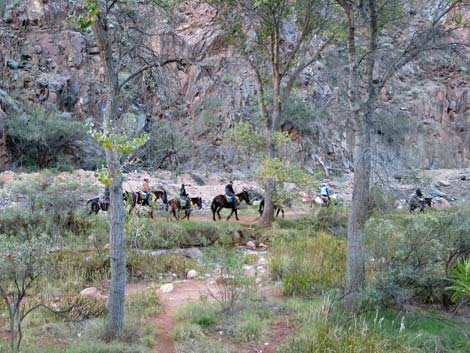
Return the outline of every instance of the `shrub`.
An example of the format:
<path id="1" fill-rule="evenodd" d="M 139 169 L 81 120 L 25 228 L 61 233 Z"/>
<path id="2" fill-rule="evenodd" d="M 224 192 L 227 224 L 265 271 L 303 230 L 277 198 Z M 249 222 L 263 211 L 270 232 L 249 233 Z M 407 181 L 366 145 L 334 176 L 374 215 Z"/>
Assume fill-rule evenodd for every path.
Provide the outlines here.
<path id="1" fill-rule="evenodd" d="M 470 231 L 469 208 L 454 208 L 417 215 L 410 215 L 402 213 L 393 213 L 370 219 L 366 226 L 366 240 L 369 259 L 367 264 L 370 281 L 370 286 L 377 294 L 377 299 L 392 304 L 402 304 L 413 299 L 426 303 L 433 302 L 447 303 L 448 299 L 444 289 L 451 284 L 448 279 L 448 272 L 453 263 L 460 258 L 464 259 L 470 255 L 470 239 L 467 235 Z"/>
<path id="2" fill-rule="evenodd" d="M 284 292 L 289 295 L 299 295 L 308 296 L 320 293 L 325 290 L 342 287 L 345 280 L 346 258 L 346 242 L 324 233 L 320 233 L 313 237 L 304 232 L 299 235 L 287 238 L 277 238 L 273 243 L 272 249 L 270 253 L 270 263 L 272 276 L 276 279 L 282 280 L 283 284 Z"/>
<path id="3" fill-rule="evenodd" d="M 455 268 L 451 268 L 451 274 L 452 276 L 451 280 L 453 284 L 452 286 L 448 288 L 450 290 L 454 292 L 452 296 L 452 301 L 457 302 L 462 299 L 466 299 L 467 302 L 470 302 L 470 259 L 463 262 L 457 260 Z"/>
<path id="4" fill-rule="evenodd" d="M 65 300 L 62 304 L 62 309 L 66 310 L 70 309 L 67 315 L 68 319 L 75 321 L 79 321 L 91 319 L 96 318 L 104 317 L 107 313 L 106 302 L 105 300 L 100 300 L 80 295 L 75 295 L 75 296 L 67 298 Z"/>
<path id="5" fill-rule="evenodd" d="M 29 168 L 44 168 L 56 166 L 63 162 L 64 159 L 70 159 L 74 156 L 81 153 L 82 147 L 81 142 L 86 139 L 86 133 L 84 125 L 80 122 L 72 119 L 70 114 L 56 111 L 48 112 L 37 106 L 34 106 L 24 112 L 24 113 L 13 115 L 9 121 L 8 126 L 8 141 L 9 149 L 17 165 Z"/>
<path id="6" fill-rule="evenodd" d="M 319 231 L 327 232 L 336 236 L 344 238 L 347 236 L 349 209 L 345 207 L 341 206 L 336 206 L 332 205 L 329 207 L 321 207 L 317 215 L 312 215 L 313 219 L 311 220 L 313 224 L 313 228 Z"/>
<path id="7" fill-rule="evenodd" d="M 178 319 L 194 324 L 201 326 L 202 328 L 206 328 L 213 325 L 217 321 L 217 316 L 220 312 L 220 307 L 216 304 L 210 303 L 207 301 L 203 301 L 199 303 L 190 304 L 186 305 L 178 310 L 177 315 Z"/>
<path id="8" fill-rule="evenodd" d="M 15 236 L 24 234 L 37 235 L 44 233 L 53 239 L 56 246 L 63 245 L 65 238 L 71 234 L 73 242 L 79 236 L 88 234 L 91 229 L 96 228 L 103 230 L 102 226 L 106 222 L 95 217 L 88 217 L 83 213 L 79 213 L 76 209 L 85 193 L 95 189 L 88 184 L 82 185 L 72 177 L 54 177 L 51 173 L 45 172 L 43 173 L 30 175 L 24 178 L 11 181 L 5 187 L 6 192 L 16 199 L 18 205 L 0 211 L 0 233 Z"/>
<path id="9" fill-rule="evenodd" d="M 206 251 L 206 255 L 207 267 L 215 267 L 215 271 L 217 275 L 214 288 L 208 288 L 208 293 L 222 308 L 223 312 L 233 315 L 240 304 L 248 299 L 253 298 L 256 292 L 256 286 L 254 278 L 246 275 L 244 269 L 244 257 L 242 253 L 236 250 L 227 248 L 217 245 Z"/>

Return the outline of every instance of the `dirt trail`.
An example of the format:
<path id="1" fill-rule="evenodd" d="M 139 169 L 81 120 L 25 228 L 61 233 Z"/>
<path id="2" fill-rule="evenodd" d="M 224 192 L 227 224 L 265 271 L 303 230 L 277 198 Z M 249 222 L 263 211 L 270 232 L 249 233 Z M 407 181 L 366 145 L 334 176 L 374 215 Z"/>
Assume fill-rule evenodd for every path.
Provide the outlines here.
<path id="1" fill-rule="evenodd" d="M 162 353 L 176 353 L 176 346 L 172 336 L 173 331 L 177 323 L 176 315 L 178 308 L 192 302 L 197 302 L 208 296 L 208 291 L 215 293 L 218 289 L 217 285 L 211 284 L 208 282 L 197 280 L 187 280 L 179 283 L 174 283 L 174 290 L 169 293 L 159 293 L 161 309 L 161 312 L 149 321 L 157 325 L 157 330 L 155 352 Z M 264 343 L 235 345 L 226 341 L 227 346 L 241 353 L 261 352 L 266 353 L 274 353 L 280 344 L 284 342 L 293 330 L 293 324 L 288 320 L 284 320 L 275 323 L 272 327 L 268 340 L 269 344 L 264 346 Z M 260 294 L 273 298 L 280 298 L 282 295 L 279 289 L 267 286 L 259 289 Z"/>
<path id="2" fill-rule="evenodd" d="M 216 288 L 207 282 L 195 280 L 188 280 L 180 283 L 174 283 L 174 290 L 169 293 L 159 293 L 161 309 L 161 312 L 150 320 L 150 321 L 158 325 L 156 340 L 157 344 L 156 343 L 155 351 L 159 353 L 176 353 L 175 342 L 171 336 L 176 324 L 176 313 L 178 308 L 190 302 L 196 302 L 207 296 L 208 290 L 214 291 Z"/>
<path id="3" fill-rule="evenodd" d="M 236 220 L 234 214 L 228 222 L 248 225 L 255 224 L 259 221 L 259 216 L 255 215 L 247 215 L 239 214 L 239 221 Z M 285 219 L 290 219 L 288 220 L 296 219 L 309 214 L 310 209 L 306 209 L 301 211 L 285 211 Z M 212 215 L 204 215 L 199 214 L 195 215 L 191 215 L 190 220 L 193 221 L 208 221 L 213 222 Z M 219 222 L 226 222 L 226 218 L 228 214 L 222 213 L 222 218 Z"/>

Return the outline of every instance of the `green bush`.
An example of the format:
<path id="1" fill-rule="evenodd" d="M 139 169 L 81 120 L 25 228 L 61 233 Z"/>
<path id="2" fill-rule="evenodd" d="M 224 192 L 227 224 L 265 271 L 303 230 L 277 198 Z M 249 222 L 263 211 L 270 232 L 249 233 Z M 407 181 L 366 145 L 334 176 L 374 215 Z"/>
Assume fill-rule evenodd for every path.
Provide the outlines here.
<path id="1" fill-rule="evenodd" d="M 37 106 L 33 106 L 30 108 L 26 108 L 25 112 L 11 117 L 8 124 L 7 142 L 14 161 L 19 167 L 36 168 L 44 168 L 58 166 L 64 163 L 65 159 L 72 161 L 78 155 L 82 153 L 83 143 L 87 137 L 84 124 L 78 121 L 72 119 L 70 114 L 56 111 L 48 112 Z"/>
<path id="2" fill-rule="evenodd" d="M 287 238 L 283 237 L 275 239 L 270 254 L 270 263 L 272 276 L 276 279 L 282 280 L 284 291 L 287 295 L 298 295 L 309 296 L 333 288 L 340 288 L 344 285 L 346 268 L 346 242 L 324 233 L 320 233 L 313 237 L 306 233 L 301 233 L 296 236 L 292 236 Z"/>
<path id="3" fill-rule="evenodd" d="M 14 180 L 6 184 L 5 191 L 17 201 L 18 205 L 0 211 L 0 233 L 12 236 L 48 234 L 54 241 L 56 246 L 62 246 L 67 238 L 74 243 L 82 237 L 88 236 L 90 232 L 107 231 L 106 221 L 94 217 L 90 217 L 76 209 L 87 192 L 94 191 L 94 187 L 88 184 L 82 185 L 74 177 L 54 176 L 48 172 L 44 172 L 40 174 L 35 174 L 19 179 Z"/>
<path id="4" fill-rule="evenodd" d="M 392 213 L 379 217 L 371 218 L 366 225 L 366 240 L 368 256 L 367 265 L 368 269 L 369 285 L 378 300 L 391 304 L 402 304 L 413 299 L 426 303 L 435 302 L 446 304 L 449 298 L 444 289 L 450 285 L 448 274 L 453 263 L 460 258 L 465 259 L 470 255 L 470 239 L 468 235 L 470 231 L 470 208 L 453 208 L 445 210 L 436 210 L 417 215 L 411 215 L 403 213 Z"/>

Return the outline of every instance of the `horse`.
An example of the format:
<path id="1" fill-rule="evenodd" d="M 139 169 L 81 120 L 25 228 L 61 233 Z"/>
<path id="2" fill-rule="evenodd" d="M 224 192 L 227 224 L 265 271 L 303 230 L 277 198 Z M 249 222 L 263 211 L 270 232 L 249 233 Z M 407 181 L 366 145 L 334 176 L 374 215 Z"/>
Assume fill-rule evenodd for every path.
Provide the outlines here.
<path id="1" fill-rule="evenodd" d="M 282 218 L 284 218 L 284 209 L 280 206 L 273 204 L 274 209 L 276 217 L 278 217 L 280 212 L 282 212 Z M 264 198 L 263 198 L 260 203 L 259 208 L 259 213 L 261 217 L 264 210 L 265 201 Z M 276 211 L 277 209 L 277 213 Z"/>
<path id="2" fill-rule="evenodd" d="M 199 210 L 202 209 L 202 198 L 200 197 L 192 197 L 191 196 L 190 201 L 193 205 L 197 205 Z"/>
<path id="3" fill-rule="evenodd" d="M 101 201 L 99 196 L 95 198 L 90 199 L 87 201 L 87 205 L 91 203 L 91 207 L 89 212 L 88 215 L 92 214 L 93 212 L 97 215 L 100 210 L 104 211 L 108 211 L 109 207 L 109 201 Z"/>
<path id="4" fill-rule="evenodd" d="M 130 206 L 129 215 L 137 204 L 144 206 L 151 206 L 150 202 L 149 202 L 148 198 L 142 198 L 142 192 L 125 192 L 123 195 L 125 201 L 129 202 L 131 207 Z M 161 199 L 166 206 L 166 210 L 168 210 L 168 203 L 167 194 L 165 190 L 157 190 L 150 192 L 152 200 L 155 196 L 155 201 Z M 153 211 L 152 209 L 151 217 L 153 218 Z"/>
<path id="5" fill-rule="evenodd" d="M 185 214 L 182 219 L 183 219 L 187 218 L 189 221 L 190 214 L 192 210 L 191 208 L 191 204 L 185 207 L 181 206 L 181 199 L 177 198 L 179 199 L 171 199 L 168 203 L 168 204 L 170 208 L 170 213 L 174 216 L 176 220 L 179 220 L 179 211 L 183 210 L 184 208 Z M 202 209 L 202 199 L 200 198 L 193 198 L 195 199 L 199 199 L 201 203 L 197 203 L 198 207 Z M 191 203 L 193 199 L 188 199 L 190 200 L 189 202 Z M 178 210 L 178 214 L 177 216 L 177 212 Z"/>
<path id="6" fill-rule="evenodd" d="M 419 208 L 420 212 L 424 212 L 424 209 L 428 207 L 429 208 L 433 207 L 432 206 L 432 198 L 430 197 L 426 197 L 423 199 L 418 198 L 416 195 L 411 198 L 409 202 L 410 204 L 410 211 L 409 209 L 410 214 L 414 212 L 415 209 Z"/>
<path id="7" fill-rule="evenodd" d="M 234 212 L 237 221 L 239 220 L 237 210 L 234 206 L 232 201 L 227 201 L 227 195 L 217 195 L 213 200 L 211 204 L 211 208 L 213 215 L 213 220 L 216 221 L 215 214 L 217 213 L 219 220 L 221 219 L 220 211 L 224 208 L 231 208 L 232 210 L 230 214 L 227 218 L 227 222 Z M 248 204 L 250 204 L 248 191 L 244 190 L 244 191 L 236 195 L 240 201 L 244 201 Z"/>

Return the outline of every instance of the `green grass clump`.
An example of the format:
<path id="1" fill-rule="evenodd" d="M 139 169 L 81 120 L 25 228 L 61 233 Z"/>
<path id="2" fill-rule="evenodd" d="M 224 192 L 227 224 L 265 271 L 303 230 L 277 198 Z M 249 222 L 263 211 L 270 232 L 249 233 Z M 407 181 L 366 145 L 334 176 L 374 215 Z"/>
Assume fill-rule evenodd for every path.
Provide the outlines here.
<path id="1" fill-rule="evenodd" d="M 328 297 L 321 301 L 307 302 L 292 301 L 289 305 L 299 327 L 286 343 L 281 346 L 278 353 L 322 353 L 326 352 L 337 353 L 398 353 L 403 352 L 408 353 L 423 352 L 418 348 L 408 345 L 403 338 L 401 324 L 394 332 L 394 337 L 386 335 L 383 328 L 383 319 L 377 317 L 371 321 L 345 312 Z"/>
<path id="2" fill-rule="evenodd" d="M 342 287 L 345 280 L 346 264 L 346 242 L 342 240 L 324 233 L 320 233 L 313 237 L 305 232 L 289 238 L 281 237 L 274 240 L 270 255 L 271 272 L 274 279 L 282 279 L 284 291 L 287 295 L 296 295 L 309 296 L 320 293 L 325 290 Z"/>
<path id="3" fill-rule="evenodd" d="M 150 287 L 145 290 L 141 293 L 136 294 L 128 297 L 126 305 L 127 305 L 127 310 L 131 312 L 135 315 L 142 316 L 143 319 L 148 318 L 159 313 L 160 309 L 159 301 L 159 297 L 157 293 L 157 287 Z"/>
<path id="4" fill-rule="evenodd" d="M 235 328 L 234 337 L 236 341 L 243 342 L 255 342 L 260 340 L 268 331 L 268 321 L 260 319 L 260 318 L 257 314 L 248 311 L 244 315 L 242 319 L 236 324 Z"/>
<path id="5" fill-rule="evenodd" d="M 193 303 L 186 305 L 178 310 L 177 314 L 178 320 L 189 322 L 189 323 L 198 325 L 203 328 L 209 327 L 216 323 L 217 319 L 217 315 L 220 313 L 220 306 L 216 304 L 210 303 L 206 301 L 203 301 L 199 303 Z"/>

